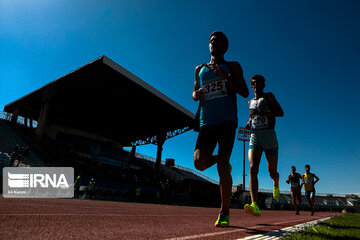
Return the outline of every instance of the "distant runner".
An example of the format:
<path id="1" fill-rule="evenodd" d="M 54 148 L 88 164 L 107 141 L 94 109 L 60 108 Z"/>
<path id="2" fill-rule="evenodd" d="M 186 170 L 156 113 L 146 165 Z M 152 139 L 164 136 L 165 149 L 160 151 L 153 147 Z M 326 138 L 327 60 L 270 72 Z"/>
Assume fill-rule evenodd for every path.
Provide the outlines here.
<path id="1" fill-rule="evenodd" d="M 81 181 L 81 174 L 82 176 L 81 172 L 76 179 L 74 185 L 74 198 L 78 199 L 80 194 L 80 187 L 81 183 L 82 179 Z"/>
<path id="2" fill-rule="evenodd" d="M 314 214 L 314 210 L 315 192 L 315 185 L 319 180 L 319 179 L 315 174 L 311 173 L 310 172 L 310 165 L 305 165 L 305 169 L 306 173 L 302 175 L 302 181 L 304 185 L 305 195 L 305 197 L 308 201 L 311 213 L 311 216 L 315 215 Z M 313 180 L 316 179 L 315 181 Z"/>
<path id="3" fill-rule="evenodd" d="M 280 196 L 279 183 L 279 173 L 277 172 L 278 156 L 278 143 L 275 131 L 275 117 L 283 117 L 284 113 L 280 105 L 272 93 L 264 93 L 263 90 L 265 86 L 265 78 L 261 75 L 254 75 L 250 80 L 252 89 L 253 89 L 255 97 L 249 101 L 249 106 L 250 118 L 245 127 L 247 129 L 251 129 L 252 131 L 250 138 L 249 149 L 248 155 L 250 168 L 249 180 L 251 200 L 253 202 L 244 206 L 245 213 L 257 216 L 261 216 L 261 213 L 257 203 L 258 197 L 258 180 L 257 176 L 260 162 L 263 151 L 264 151 L 267 159 L 269 173 L 274 182 L 273 189 L 273 199 L 278 200 Z"/>
<path id="4" fill-rule="evenodd" d="M 296 198 L 298 201 L 300 205 L 302 203 L 301 194 L 301 189 L 303 184 L 300 184 L 300 179 L 302 179 L 302 176 L 298 173 L 296 172 L 296 168 L 297 167 L 293 166 L 291 168 L 292 173 L 288 175 L 288 180 L 286 180 L 286 183 L 289 184 L 290 182 L 291 186 L 291 195 L 293 202 L 294 207 L 296 212 L 296 215 L 299 215 L 299 211 L 297 205 Z"/>
<path id="5" fill-rule="evenodd" d="M 88 187 L 88 191 L 90 199 L 93 200 L 93 198 L 95 191 L 95 183 L 94 178 L 92 178 L 89 183 Z"/>
<path id="6" fill-rule="evenodd" d="M 232 187 L 231 166 L 229 162 L 234 142 L 236 130 L 238 122 L 237 115 L 237 105 L 236 94 L 240 94 L 244 98 L 248 97 L 249 93 L 246 83 L 243 76 L 243 70 L 238 62 L 228 62 L 224 60 L 224 55 L 228 48 L 228 40 L 224 33 L 217 31 L 211 34 L 209 40 L 209 48 L 211 55 L 211 59 L 210 63 L 197 66 L 195 70 L 195 76 L 194 89 L 192 97 L 196 102 L 200 100 L 199 109 L 199 123 L 200 129 L 196 144 L 194 155 L 194 165 L 198 170 L 202 171 L 217 163 L 217 167 L 220 179 L 221 207 L 215 226 L 228 226 L 230 218 L 229 211 L 231 192 Z M 218 155 L 212 155 L 217 143 L 219 144 Z"/>

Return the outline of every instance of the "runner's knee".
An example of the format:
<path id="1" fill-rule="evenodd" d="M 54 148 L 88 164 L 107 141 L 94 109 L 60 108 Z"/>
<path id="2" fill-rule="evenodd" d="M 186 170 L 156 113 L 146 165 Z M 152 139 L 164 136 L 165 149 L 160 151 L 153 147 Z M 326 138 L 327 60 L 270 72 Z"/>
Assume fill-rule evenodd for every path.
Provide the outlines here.
<path id="1" fill-rule="evenodd" d="M 204 156 L 204 153 L 201 153 L 199 149 L 196 149 L 194 153 L 194 165 L 196 169 L 200 171 L 204 171 L 207 167 L 206 160 L 208 161 L 210 161 L 205 158 L 208 156 Z"/>
<path id="2" fill-rule="evenodd" d="M 200 171 L 204 171 L 206 168 L 205 164 L 204 164 L 198 160 L 196 160 L 195 162 L 194 160 L 194 165 L 196 169 Z"/>
<path id="3" fill-rule="evenodd" d="M 259 171 L 259 167 L 252 164 L 250 164 L 250 174 L 253 175 L 257 175 Z"/>

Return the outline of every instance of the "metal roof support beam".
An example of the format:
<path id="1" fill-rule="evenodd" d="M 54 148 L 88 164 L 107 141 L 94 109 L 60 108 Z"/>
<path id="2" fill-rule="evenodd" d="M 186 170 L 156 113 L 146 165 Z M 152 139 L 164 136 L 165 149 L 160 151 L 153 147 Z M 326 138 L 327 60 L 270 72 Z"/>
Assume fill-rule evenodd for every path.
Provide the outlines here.
<path id="1" fill-rule="evenodd" d="M 27 117 L 25 117 L 25 127 L 28 128 L 29 126 L 28 121 L 29 123 L 29 118 Z"/>
<path id="2" fill-rule="evenodd" d="M 39 116 L 38 123 L 36 130 L 36 134 L 35 139 L 36 141 L 40 141 L 43 135 L 45 128 L 47 118 L 49 110 L 50 105 L 50 101 L 52 97 L 54 89 L 51 85 L 50 87 L 45 88 L 43 92 L 42 91 L 42 96 L 41 101 L 42 99 L 42 104 Z"/>
<path id="3" fill-rule="evenodd" d="M 30 128 L 33 129 L 34 129 L 34 122 L 32 121 L 34 121 L 31 117 L 30 119 Z"/>
<path id="4" fill-rule="evenodd" d="M 132 145 L 132 149 L 131 149 L 129 161 L 127 165 L 127 169 L 129 170 L 132 163 L 135 159 L 136 157 L 136 145 Z"/>
<path id="5" fill-rule="evenodd" d="M 41 108 L 41 109 L 38 121 L 38 125 L 36 129 L 36 135 L 37 140 L 41 140 L 45 127 L 47 117 L 49 110 L 49 106 L 51 105 L 47 102 L 44 102 Z"/>
<path id="6" fill-rule="evenodd" d="M 160 169 L 161 159 L 163 147 L 162 147 L 166 139 L 166 133 L 162 133 L 157 136 L 157 154 L 155 167 L 157 171 L 158 170 Z"/>
<path id="7" fill-rule="evenodd" d="M 138 140 L 134 142 L 132 142 L 132 146 L 135 145 L 135 146 L 139 146 L 149 144 L 157 144 L 158 140 L 158 136 L 151 136 L 153 137 L 149 137 L 144 140 Z M 170 131 L 166 133 L 166 140 L 170 138 L 174 137 L 188 131 L 192 129 L 193 128 L 187 127 L 183 127 L 185 128 L 174 130 L 175 131 Z"/>
<path id="8" fill-rule="evenodd" d="M 16 125 L 18 117 L 19 112 L 19 108 L 15 108 L 12 115 L 11 119 L 11 123 L 15 125 Z"/>

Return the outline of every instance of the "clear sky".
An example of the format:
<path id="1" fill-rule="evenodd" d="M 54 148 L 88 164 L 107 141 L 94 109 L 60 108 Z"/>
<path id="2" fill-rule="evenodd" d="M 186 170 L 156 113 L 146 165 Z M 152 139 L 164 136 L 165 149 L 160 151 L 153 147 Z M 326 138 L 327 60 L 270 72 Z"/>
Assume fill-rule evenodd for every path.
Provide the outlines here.
<path id="1" fill-rule="evenodd" d="M 285 116 L 277 119 L 276 129 L 279 142 L 279 157 L 280 189 L 290 190 L 285 182 L 292 164 L 303 174 L 305 164 L 311 164 L 311 170 L 320 177 L 316 191 L 324 193 L 360 193 L 360 124 L 359 101 L 360 79 L 358 74 L 360 63 L 360 1 L 352 0 L 252 1 L 237 0 L 231 1 L 161 0 L 157 1 L 119 0 L 84 1 L 56 0 L 49 1 L 41 0 L 0 0 L 0 108 L 9 103 L 104 54 L 195 114 L 198 103 L 191 99 L 193 87 L 195 66 L 210 61 L 208 46 L 208 35 L 215 30 L 222 30 L 229 37 L 229 50 L 225 56 L 226 60 L 238 61 L 244 69 L 244 75 L 250 90 L 249 79 L 254 74 L 263 74 L 266 79 L 266 91 L 273 92 L 284 110 Z M 176 163 L 193 169 L 193 152 L 197 134 L 191 131 L 167 141 L 164 145 L 163 158 L 175 158 Z M 236 140 L 231 160 L 234 184 L 242 183 L 242 143 Z M 251 90 L 248 99 L 238 98 L 238 109 L 239 125 L 245 125 L 248 119 L 247 101 L 254 96 Z M 272 182 L 267 172 L 266 159 L 263 155 L 259 175 L 259 187 L 272 189 Z M 156 157 L 156 145 L 137 147 L 139 152 Z M 208 176 L 218 180 L 216 166 L 202 172 Z M 248 174 L 248 162 L 245 170 Z"/>

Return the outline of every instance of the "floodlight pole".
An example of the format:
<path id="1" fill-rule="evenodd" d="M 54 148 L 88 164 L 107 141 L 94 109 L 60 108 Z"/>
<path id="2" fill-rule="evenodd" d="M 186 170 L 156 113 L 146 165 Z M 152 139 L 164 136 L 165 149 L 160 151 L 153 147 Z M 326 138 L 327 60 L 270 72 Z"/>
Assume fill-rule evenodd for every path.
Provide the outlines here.
<path id="1" fill-rule="evenodd" d="M 243 141 L 243 175 L 242 173 L 243 179 L 242 190 L 245 191 L 245 175 L 246 177 L 245 170 L 245 142 L 250 140 L 251 131 L 246 129 L 242 127 L 239 127 L 238 129 L 238 133 L 237 138 L 238 140 Z"/>
<path id="2" fill-rule="evenodd" d="M 246 177 L 245 170 L 245 141 L 243 141 L 243 181 L 242 190 L 245 191 L 245 175 Z"/>

